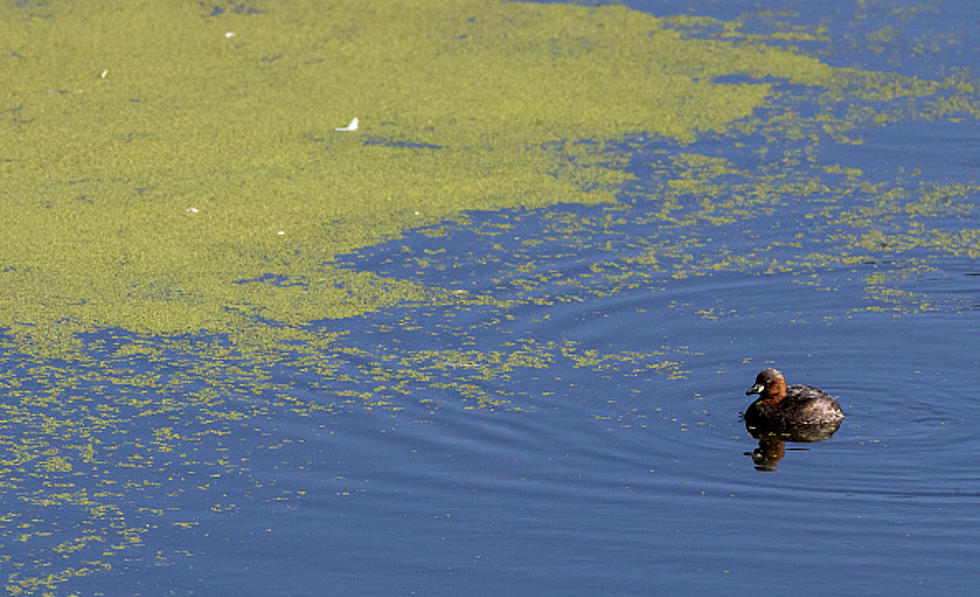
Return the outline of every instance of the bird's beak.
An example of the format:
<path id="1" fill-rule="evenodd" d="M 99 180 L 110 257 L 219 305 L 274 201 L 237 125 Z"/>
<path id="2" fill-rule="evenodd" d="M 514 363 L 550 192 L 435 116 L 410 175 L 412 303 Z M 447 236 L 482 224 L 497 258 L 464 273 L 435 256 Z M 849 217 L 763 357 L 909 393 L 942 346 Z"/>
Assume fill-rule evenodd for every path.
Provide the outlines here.
<path id="1" fill-rule="evenodd" d="M 756 384 L 751 387 L 745 392 L 746 395 L 757 394 L 761 394 L 765 387 L 761 384 Z"/>

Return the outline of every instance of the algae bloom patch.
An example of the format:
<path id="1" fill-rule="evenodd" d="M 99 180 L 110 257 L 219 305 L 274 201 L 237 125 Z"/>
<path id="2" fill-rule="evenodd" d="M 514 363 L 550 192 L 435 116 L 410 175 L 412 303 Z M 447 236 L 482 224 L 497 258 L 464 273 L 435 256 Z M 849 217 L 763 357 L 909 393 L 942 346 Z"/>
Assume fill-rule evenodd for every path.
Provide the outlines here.
<path id="1" fill-rule="evenodd" d="M 773 48 L 688 39 L 653 16 L 614 6 L 600 8 L 466 0 L 262 3 L 216 6 L 187 2 L 82 2 L 5 4 L 0 10 L 6 29 L 0 62 L 5 85 L 0 97 L 3 244 L 0 248 L 0 325 L 33 350 L 68 350 L 78 331 L 117 327 L 148 334 L 207 332 L 237 334 L 248 328 L 273 333 L 282 327 L 254 325 L 258 320 L 286 325 L 357 314 L 402 301 L 441 300 L 443 293 L 417 284 L 338 268 L 334 256 L 473 210 L 542 206 L 563 202 L 610 202 L 628 176 L 621 168 L 622 153 L 606 144 L 638 130 L 687 143 L 706 131 L 722 131 L 766 103 L 771 87 L 763 81 L 721 84 L 717 77 L 733 73 L 781 76 L 799 82 L 832 86 L 846 77 L 813 59 Z"/>

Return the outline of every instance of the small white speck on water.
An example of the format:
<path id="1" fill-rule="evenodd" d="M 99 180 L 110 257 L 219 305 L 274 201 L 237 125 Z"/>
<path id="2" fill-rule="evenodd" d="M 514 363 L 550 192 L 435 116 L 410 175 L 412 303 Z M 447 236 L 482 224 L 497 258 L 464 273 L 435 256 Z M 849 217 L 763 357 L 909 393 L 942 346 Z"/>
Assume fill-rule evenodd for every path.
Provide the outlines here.
<path id="1" fill-rule="evenodd" d="M 337 131 L 357 131 L 359 124 L 359 119 L 355 116 L 349 123 L 346 127 L 341 127 L 334 129 Z"/>

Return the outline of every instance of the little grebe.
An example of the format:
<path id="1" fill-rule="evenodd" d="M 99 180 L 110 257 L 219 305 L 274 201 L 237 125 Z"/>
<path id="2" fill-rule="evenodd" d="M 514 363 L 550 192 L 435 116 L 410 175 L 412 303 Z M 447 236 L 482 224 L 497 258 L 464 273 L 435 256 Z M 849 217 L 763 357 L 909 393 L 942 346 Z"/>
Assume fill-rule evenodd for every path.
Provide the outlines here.
<path id="1" fill-rule="evenodd" d="M 757 394 L 761 396 L 751 404 L 744 414 L 746 423 L 754 426 L 777 427 L 788 427 L 804 425 L 819 425 L 839 422 L 844 416 L 839 404 L 830 396 L 816 387 L 800 385 L 787 386 L 782 374 L 776 369 L 768 368 L 759 373 L 753 386 L 746 391 L 746 395 Z"/>

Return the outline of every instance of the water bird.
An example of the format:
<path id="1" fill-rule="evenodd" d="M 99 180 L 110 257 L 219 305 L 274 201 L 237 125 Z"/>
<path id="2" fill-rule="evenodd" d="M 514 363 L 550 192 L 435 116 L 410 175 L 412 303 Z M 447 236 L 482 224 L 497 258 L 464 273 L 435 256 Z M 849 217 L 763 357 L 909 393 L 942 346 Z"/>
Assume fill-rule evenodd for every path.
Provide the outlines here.
<path id="1" fill-rule="evenodd" d="M 825 425 L 839 423 L 845 416 L 836 400 L 821 390 L 813 386 L 799 385 L 787 386 L 782 372 L 769 367 L 758 374 L 753 385 L 744 393 L 748 395 L 757 394 L 761 396 L 753 402 L 744 413 L 745 423 L 750 426 L 768 428 L 782 428 L 812 425 Z"/>

